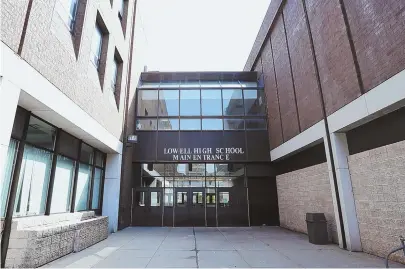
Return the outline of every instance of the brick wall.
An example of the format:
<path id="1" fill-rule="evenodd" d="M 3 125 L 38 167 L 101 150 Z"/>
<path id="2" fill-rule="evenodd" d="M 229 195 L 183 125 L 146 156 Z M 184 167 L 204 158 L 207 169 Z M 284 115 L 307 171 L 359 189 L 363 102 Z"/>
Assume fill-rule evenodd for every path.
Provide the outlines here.
<path id="1" fill-rule="evenodd" d="M 125 37 L 118 15 L 118 9 L 119 1 L 115 1 L 112 7 L 110 1 L 81 1 L 83 9 L 79 9 L 73 35 L 58 13 L 60 0 L 33 1 L 27 27 L 25 39 L 21 54 L 22 58 L 98 122 L 107 130 L 117 138 L 121 137 L 124 98 L 124 94 L 120 94 L 119 107 L 118 109 L 110 84 L 113 72 L 112 65 L 116 49 L 123 60 L 122 84 L 120 82 L 121 92 L 125 91 L 129 46 L 129 39 L 131 27 L 134 1 L 128 1 L 127 24 Z M 28 5 L 28 0 L 2 0 L 2 7 L 1 14 L 4 19 L 1 23 L 2 42 L 17 52 Z M 99 73 L 91 61 L 91 45 L 95 27 L 96 19 L 98 12 L 104 22 L 108 32 L 108 46 L 103 46 L 106 59 L 102 56 L 102 64 Z"/>
<path id="2" fill-rule="evenodd" d="M 363 251 L 383 257 L 392 249 L 399 246 L 399 235 L 405 235 L 405 141 L 381 147 L 349 156 L 348 160 L 352 183 Z M 405 260 L 403 255 L 398 254 L 392 258 L 405 264 Z"/>
<path id="3" fill-rule="evenodd" d="M 277 187 L 279 208 L 280 220 L 280 226 L 285 228 L 304 233 L 308 233 L 305 219 L 306 213 L 314 212 L 325 213 L 328 224 L 329 239 L 334 243 L 338 243 L 337 229 L 334 214 L 331 190 L 329 179 L 328 168 L 326 163 L 316 165 L 277 176 Z"/>

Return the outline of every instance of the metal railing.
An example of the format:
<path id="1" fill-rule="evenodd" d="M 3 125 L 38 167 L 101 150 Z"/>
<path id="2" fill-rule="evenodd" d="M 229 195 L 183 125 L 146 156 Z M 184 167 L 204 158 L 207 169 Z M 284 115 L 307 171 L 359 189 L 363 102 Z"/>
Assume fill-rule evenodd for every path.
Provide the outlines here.
<path id="1" fill-rule="evenodd" d="M 389 268 L 389 259 L 390 255 L 391 255 L 396 252 L 402 250 L 403 250 L 404 254 L 405 257 L 405 238 L 402 236 L 400 236 L 401 246 L 395 249 L 394 249 L 390 252 L 388 254 L 385 260 L 385 264 L 386 268 Z"/>

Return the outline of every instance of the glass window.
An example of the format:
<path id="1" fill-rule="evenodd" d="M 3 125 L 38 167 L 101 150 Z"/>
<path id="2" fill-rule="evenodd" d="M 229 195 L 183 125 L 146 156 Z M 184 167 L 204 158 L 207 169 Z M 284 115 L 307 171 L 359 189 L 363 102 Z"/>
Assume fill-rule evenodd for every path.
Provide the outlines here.
<path id="1" fill-rule="evenodd" d="M 91 209 L 99 209 L 100 207 L 100 200 L 102 181 L 102 170 L 98 168 L 95 168 L 94 175 L 93 184 L 92 203 Z"/>
<path id="2" fill-rule="evenodd" d="M 68 158 L 61 156 L 57 156 L 57 161 L 55 171 L 54 185 L 52 193 L 52 197 L 50 213 L 55 213 L 68 212 L 70 211 L 71 197 L 72 188 L 75 170 L 75 162 Z"/>
<path id="3" fill-rule="evenodd" d="M 245 114 L 248 115 L 263 115 L 266 113 L 265 112 L 264 91 L 260 90 L 251 89 L 249 90 L 244 90 L 244 100 Z"/>
<path id="4" fill-rule="evenodd" d="M 199 87 L 204 88 L 219 88 L 220 86 L 220 85 L 219 81 L 215 80 L 216 81 L 200 81 L 201 86 Z"/>
<path id="5" fill-rule="evenodd" d="M 243 119 L 235 119 L 231 118 L 233 119 L 224 119 L 224 129 L 227 130 L 244 130 L 245 128 L 245 123 Z"/>
<path id="6" fill-rule="evenodd" d="M 99 151 L 95 151 L 95 165 L 101 167 L 105 166 L 104 165 L 104 155 L 103 153 Z"/>
<path id="7" fill-rule="evenodd" d="M 229 192 L 219 192 L 219 203 L 222 204 L 228 204 L 229 202 Z"/>
<path id="8" fill-rule="evenodd" d="M 218 116 L 222 115 L 222 110 L 221 91 L 219 90 L 203 90 L 201 91 L 202 105 L 202 115 L 205 116 Z"/>
<path id="9" fill-rule="evenodd" d="M 180 176 L 186 176 L 190 177 L 203 176 L 205 175 L 205 164 L 203 163 L 193 163 L 191 166 L 191 172 L 189 169 L 189 164 L 181 163 L 182 164 L 177 164 L 177 175 Z"/>
<path id="10" fill-rule="evenodd" d="M 17 191 L 14 211 L 15 215 L 20 216 L 34 215 L 43 214 L 45 211 L 46 202 L 52 159 L 52 153 L 45 150 L 40 149 L 27 145 L 26 144 L 24 151 Z"/>
<path id="11" fill-rule="evenodd" d="M 223 130 L 223 124 L 222 119 L 203 119 L 202 122 L 202 130 Z"/>
<path id="12" fill-rule="evenodd" d="M 257 82 L 256 82 L 240 81 L 241 86 L 245 88 L 253 88 L 257 87 Z"/>
<path id="13" fill-rule="evenodd" d="M 158 129 L 161 130 L 179 130 L 179 120 L 177 119 L 159 119 L 159 124 Z"/>
<path id="14" fill-rule="evenodd" d="M 159 104 L 158 97 L 158 91 L 156 90 L 139 90 L 138 93 L 137 116 L 157 116 L 158 114 L 158 102 Z"/>
<path id="15" fill-rule="evenodd" d="M 80 211 L 89 209 L 88 208 L 89 192 L 92 170 L 90 165 L 80 163 L 79 166 L 79 170 L 77 182 L 77 187 L 75 201 L 75 211 Z"/>
<path id="16" fill-rule="evenodd" d="M 177 90 L 160 90 L 159 93 L 159 115 L 162 116 L 178 116 L 179 114 L 179 91 Z"/>
<path id="17" fill-rule="evenodd" d="M 181 88 L 200 88 L 200 82 L 198 81 L 182 81 L 180 85 Z"/>
<path id="18" fill-rule="evenodd" d="M 169 188 L 165 187 L 164 192 L 165 193 L 164 196 L 164 206 L 173 206 L 173 188 Z"/>
<path id="19" fill-rule="evenodd" d="M 193 194 L 192 199 L 192 201 L 193 205 L 197 205 L 198 204 L 202 205 L 203 203 L 203 192 L 199 192 L 193 191 L 192 196 Z"/>
<path id="20" fill-rule="evenodd" d="M 136 129 L 139 130 L 157 130 L 157 120 L 155 119 L 139 119 L 137 120 Z"/>
<path id="21" fill-rule="evenodd" d="M 187 204 L 187 192 L 177 192 L 177 196 L 176 205 L 179 206 L 186 206 Z"/>
<path id="22" fill-rule="evenodd" d="M 266 129 L 266 121 L 263 119 L 246 119 L 246 129 L 249 130 L 262 130 Z"/>
<path id="23" fill-rule="evenodd" d="M 206 206 L 209 207 L 215 207 L 216 201 L 216 193 L 215 188 L 207 188 L 206 191 Z"/>
<path id="24" fill-rule="evenodd" d="M 224 90 L 222 91 L 223 97 L 223 115 L 226 116 L 233 116 L 244 115 L 243 103 L 242 90 L 236 89 L 232 89 L 234 90 Z"/>
<path id="25" fill-rule="evenodd" d="M 118 14 L 119 16 L 119 18 L 121 21 L 124 15 L 125 4 L 124 0 L 120 0 L 119 10 Z"/>
<path id="26" fill-rule="evenodd" d="M 163 185 L 164 179 L 163 177 L 155 176 L 153 175 L 157 172 L 153 171 L 152 172 L 150 176 L 146 176 L 142 177 L 142 187 L 162 187 Z"/>
<path id="27" fill-rule="evenodd" d="M 179 88 L 180 86 L 180 82 L 178 81 L 161 81 L 160 84 L 160 88 Z"/>
<path id="28" fill-rule="evenodd" d="M 30 143 L 39 147 L 48 149 L 52 150 L 54 149 L 54 145 L 56 133 L 56 129 L 52 126 L 41 120 L 35 117 L 31 116 L 29 121 L 29 125 L 27 133 L 26 141 Z"/>
<path id="29" fill-rule="evenodd" d="M 150 204 L 151 202 L 150 206 L 152 207 L 156 207 L 160 206 L 161 196 L 161 192 L 150 192 L 150 201 L 151 199 Z"/>
<path id="30" fill-rule="evenodd" d="M 84 143 L 82 143 L 80 157 L 80 161 L 81 161 L 88 164 L 93 164 L 94 152 L 93 148 L 90 146 Z"/>
<path id="31" fill-rule="evenodd" d="M 103 34 L 99 26 L 96 23 L 95 28 L 95 29 L 92 40 L 91 53 L 91 60 L 93 63 L 97 68 L 97 70 L 100 66 L 100 61 L 102 49 Z"/>
<path id="32" fill-rule="evenodd" d="M 181 90 L 180 93 L 180 115 L 183 116 L 199 116 L 200 114 L 200 90 Z"/>
<path id="33" fill-rule="evenodd" d="M 142 83 L 139 87 L 139 88 L 148 89 L 152 89 L 159 88 L 160 84 L 160 82 L 142 82 Z"/>
<path id="34" fill-rule="evenodd" d="M 224 88 L 240 88 L 241 86 L 239 82 L 240 81 L 221 81 L 221 87 Z"/>
<path id="35" fill-rule="evenodd" d="M 118 63 L 116 59 L 114 59 L 112 65 L 112 69 L 111 84 L 111 88 L 114 94 L 117 88 L 117 84 L 118 70 Z"/>
<path id="36" fill-rule="evenodd" d="M 59 0 L 58 4 L 56 6 L 58 13 L 62 19 L 66 24 L 71 32 L 72 30 L 73 32 L 76 17 L 78 2 L 78 0 Z"/>
<path id="37" fill-rule="evenodd" d="M 244 165 L 242 164 L 215 164 L 216 175 L 219 176 L 236 176 L 243 177 L 245 173 L 244 170 Z"/>
<path id="38" fill-rule="evenodd" d="M 2 176 L 1 174 L 0 177 L 0 212 L 0 217 L 4 217 L 7 204 L 10 186 L 11 180 L 13 173 L 15 163 L 16 151 L 18 143 L 16 140 L 12 139 L 11 138 L 10 143 L 8 149 Z"/>
<path id="39" fill-rule="evenodd" d="M 136 194 L 135 199 L 136 197 L 136 205 L 143 207 L 145 206 L 145 202 L 146 198 L 145 196 L 145 192 L 141 191 L 137 191 Z"/>
<path id="40" fill-rule="evenodd" d="M 201 120 L 199 119 L 180 119 L 180 130 L 201 130 Z"/>

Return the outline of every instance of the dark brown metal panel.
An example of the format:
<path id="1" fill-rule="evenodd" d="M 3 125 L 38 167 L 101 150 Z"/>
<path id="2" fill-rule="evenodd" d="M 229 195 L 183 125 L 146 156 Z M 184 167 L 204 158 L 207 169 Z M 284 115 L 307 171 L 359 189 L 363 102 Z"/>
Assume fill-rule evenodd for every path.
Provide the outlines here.
<path id="1" fill-rule="evenodd" d="M 327 116 L 331 114 L 361 95 L 359 84 L 357 78 L 356 71 L 344 22 L 343 15 L 339 6 L 339 0 L 322 1 L 312 0 L 305 0 L 311 31 L 313 37 L 315 53 L 317 61 Z"/>
<path id="2" fill-rule="evenodd" d="M 246 135 L 248 158 L 249 161 L 261 161 L 266 160 L 270 161 L 270 150 L 269 148 L 267 132 L 263 131 L 249 131 L 245 133 L 247 134 Z"/>
<path id="3" fill-rule="evenodd" d="M 244 154 L 233 155 L 232 160 L 235 161 L 241 161 L 246 160 L 247 156 L 245 140 L 245 131 L 225 131 L 224 134 L 224 147 L 229 148 L 236 147 L 234 148 L 239 148 L 243 146 Z"/>
<path id="4" fill-rule="evenodd" d="M 283 10 L 284 14 L 286 31 L 287 35 L 289 52 L 290 52 L 291 64 L 294 81 L 297 105 L 301 131 L 303 131 L 321 120 L 323 117 L 318 85 L 316 79 L 314 62 L 312 57 L 309 36 L 305 18 L 304 9 L 301 1 L 292 0 L 288 0 Z"/>
<path id="5" fill-rule="evenodd" d="M 281 121 L 277 89 L 277 83 L 275 75 L 274 64 L 272 52 L 271 42 L 272 41 L 268 40 L 263 50 L 261 57 L 262 61 L 264 78 L 264 82 L 267 104 L 267 110 L 269 126 L 268 127 L 270 146 L 271 149 L 275 148 L 283 143 L 283 138 Z"/>
<path id="6" fill-rule="evenodd" d="M 405 25 L 405 1 L 401 0 L 377 1 L 379 0 L 344 0 L 350 28 L 364 85 L 365 91 L 368 91 L 405 68 L 405 37 L 404 33 Z"/>
<path id="7" fill-rule="evenodd" d="M 165 153 L 164 149 L 169 147 L 172 148 L 178 148 L 179 146 L 179 132 L 165 132 L 161 131 L 163 132 L 158 132 L 157 155 L 157 159 L 160 161 L 173 161 L 172 156 L 172 155 L 167 154 L 163 154 Z"/>
<path id="8" fill-rule="evenodd" d="M 156 159 L 157 132 L 153 131 L 149 131 L 151 132 L 139 132 L 138 135 L 138 142 L 139 143 L 135 144 L 133 154 L 134 154 L 133 158 L 134 160 L 145 161 L 155 161 Z"/>
<path id="9" fill-rule="evenodd" d="M 285 33 L 282 16 L 279 16 L 275 24 L 273 32 L 271 33 L 271 37 L 273 48 L 273 52 L 278 89 L 278 93 L 280 105 L 281 121 L 283 127 L 284 141 L 291 139 L 299 133 L 299 128 L 294 89 L 291 72 Z"/>

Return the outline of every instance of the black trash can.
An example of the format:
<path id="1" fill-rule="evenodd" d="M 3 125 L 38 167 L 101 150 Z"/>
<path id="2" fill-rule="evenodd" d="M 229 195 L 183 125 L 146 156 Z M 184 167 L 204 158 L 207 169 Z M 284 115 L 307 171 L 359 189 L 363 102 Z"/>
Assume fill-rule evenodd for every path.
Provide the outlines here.
<path id="1" fill-rule="evenodd" d="M 306 213 L 307 230 L 310 243 L 318 245 L 323 245 L 328 244 L 328 239 L 327 222 L 324 213 Z"/>

